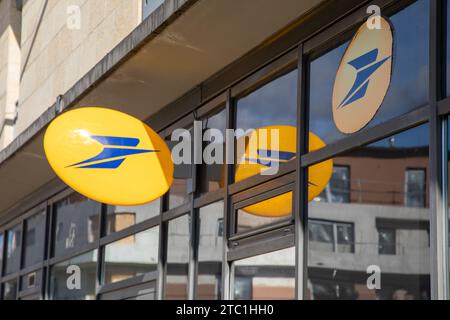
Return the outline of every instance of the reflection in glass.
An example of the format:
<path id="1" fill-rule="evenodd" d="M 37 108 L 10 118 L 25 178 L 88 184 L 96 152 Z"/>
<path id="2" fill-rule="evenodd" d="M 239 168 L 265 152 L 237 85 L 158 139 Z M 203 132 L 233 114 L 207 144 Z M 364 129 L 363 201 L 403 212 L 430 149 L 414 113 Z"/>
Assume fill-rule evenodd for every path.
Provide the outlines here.
<path id="1" fill-rule="evenodd" d="M 190 241 L 189 240 L 189 217 L 185 215 L 181 217 L 173 220 L 168 223 L 167 257 L 165 292 L 165 298 L 171 300 L 176 299 L 183 300 L 187 299 L 188 270 Z"/>
<path id="2" fill-rule="evenodd" d="M 20 267 L 20 251 L 22 239 L 22 229 L 20 223 L 7 231 L 6 266 L 6 274 L 10 274 L 18 271 Z"/>
<path id="3" fill-rule="evenodd" d="M 197 293 L 197 299 L 213 300 L 222 299 L 222 294 L 221 282 L 222 268 L 223 240 L 223 228 L 224 206 L 224 202 L 220 201 L 199 209 L 199 219 L 198 268 Z"/>
<path id="4" fill-rule="evenodd" d="M 107 214 L 107 234 L 109 234 L 123 230 L 159 215 L 160 211 L 161 198 L 154 201 L 144 205 L 136 206 L 112 206 L 108 205 Z"/>
<path id="5" fill-rule="evenodd" d="M 17 281 L 15 280 L 14 280 L 4 283 L 3 288 L 3 300 L 11 301 L 12 300 L 16 300 L 17 298 Z"/>
<path id="6" fill-rule="evenodd" d="M 170 189 L 168 197 L 169 199 L 169 209 L 173 209 L 189 202 L 189 196 L 192 192 L 192 154 L 193 142 L 192 144 L 193 132 L 193 128 L 189 128 L 189 134 L 185 133 L 185 135 L 180 136 L 178 141 L 172 141 L 170 136 L 165 140 L 172 153 L 177 155 L 181 159 L 187 159 L 183 163 L 174 165 L 174 173 L 173 175 L 174 179 Z M 191 148 L 190 155 L 184 154 L 185 150 L 182 146 L 188 143 Z M 174 152 L 173 149 L 178 145 L 177 149 Z"/>
<path id="7" fill-rule="evenodd" d="M 24 250 L 24 267 L 28 267 L 38 263 L 43 260 L 44 253 L 46 222 L 46 212 L 41 212 L 35 216 L 26 220 L 25 224 L 26 228 Z"/>
<path id="8" fill-rule="evenodd" d="M 234 264 L 234 300 L 280 300 L 295 299 L 295 247 L 285 249 L 237 261 Z"/>
<path id="9" fill-rule="evenodd" d="M 94 300 L 95 298 L 96 277 L 97 255 L 97 250 L 95 250 L 90 252 L 63 262 L 54 265 L 50 270 L 50 282 L 49 295 L 51 300 Z M 81 289 L 74 290 L 67 287 L 68 278 L 73 274 L 67 272 L 68 266 L 76 266 L 80 268 L 79 270 L 81 275 L 80 284 Z"/>
<path id="10" fill-rule="evenodd" d="M 203 120 L 203 130 L 204 134 L 203 138 L 205 140 L 203 146 L 204 154 L 211 155 L 212 159 L 208 162 L 204 158 L 204 163 L 201 167 L 200 172 L 200 178 L 201 192 L 206 193 L 220 189 L 223 179 L 223 166 L 225 154 L 225 142 L 224 140 L 226 136 L 226 110 L 223 110 Z M 220 159 L 220 162 L 216 161 L 212 161 L 216 159 Z"/>
<path id="11" fill-rule="evenodd" d="M 101 211 L 101 204 L 93 201 L 79 194 L 75 193 L 55 204 L 56 214 L 54 244 L 54 257 L 75 249 L 79 249 L 97 240 L 99 235 L 99 215 Z"/>
<path id="12" fill-rule="evenodd" d="M 297 103 L 297 91 L 298 71 L 294 70 L 270 82 L 238 100 L 236 104 L 236 134 L 237 140 L 235 158 L 237 164 L 235 168 L 235 183 L 258 174 L 272 167 L 276 164 L 280 165 L 291 160 L 295 157 L 296 149 Z M 271 150 L 274 144 L 270 138 L 277 132 L 272 130 L 278 130 L 278 147 Z M 256 150 L 252 150 L 252 140 L 256 143 Z M 269 130 L 261 131 L 266 128 Z M 241 163 L 245 160 L 245 164 Z"/>
<path id="13" fill-rule="evenodd" d="M 425 0 L 419 0 L 390 17 L 394 32 L 394 59 L 391 84 L 383 103 L 374 118 L 367 126 L 373 126 L 418 108 L 426 104 L 428 100 L 429 28 L 429 15 L 428 11 L 429 1 Z M 347 42 L 312 61 L 310 65 L 310 86 L 309 97 L 310 119 L 310 130 L 328 144 L 336 141 L 346 136 L 335 127 L 332 112 L 332 97 L 335 78 L 342 57 L 349 43 Z"/>
<path id="14" fill-rule="evenodd" d="M 36 288 L 41 286 L 42 274 L 42 270 L 37 270 L 39 271 L 32 272 L 28 274 L 21 277 L 21 291 Z"/>
<path id="15" fill-rule="evenodd" d="M 292 192 L 288 192 L 268 199 L 255 204 L 253 204 L 237 210 L 237 232 L 240 233 L 288 219 L 292 216 L 293 201 L 292 196 Z"/>
<path id="16" fill-rule="evenodd" d="M 110 244 L 105 247 L 105 262 L 104 267 L 105 277 L 104 282 L 108 284 L 117 282 L 143 274 L 157 270 L 158 258 L 159 226 L 133 235 Z"/>
<path id="17" fill-rule="evenodd" d="M 448 0 L 446 0 L 446 5 L 447 9 L 446 14 L 447 18 L 446 21 L 447 25 L 446 38 L 446 44 L 447 48 L 446 53 L 446 69 L 447 69 L 446 73 L 447 77 L 446 86 L 446 95 L 450 97 L 450 17 L 450 4 Z"/>
<path id="18" fill-rule="evenodd" d="M 350 202 L 350 168 L 347 166 L 343 166 L 335 165 L 333 168 L 333 173 L 331 179 L 329 183 L 319 196 L 320 201 L 346 203 Z"/>
<path id="19" fill-rule="evenodd" d="M 309 221 L 308 295 L 312 299 L 430 299 L 430 263 L 428 194 L 427 189 L 428 181 L 420 180 L 422 185 L 417 187 L 424 196 L 424 206 L 409 206 L 407 195 L 410 191 L 405 179 L 409 168 L 417 168 L 427 173 L 429 148 L 428 125 L 423 125 L 334 158 L 334 166 L 348 166 L 351 172 L 349 202 L 341 202 L 340 199 L 324 201 L 319 197 L 309 203 L 308 213 Z M 368 266 L 378 266 L 381 270 L 381 290 L 369 289 L 366 284 Z"/>

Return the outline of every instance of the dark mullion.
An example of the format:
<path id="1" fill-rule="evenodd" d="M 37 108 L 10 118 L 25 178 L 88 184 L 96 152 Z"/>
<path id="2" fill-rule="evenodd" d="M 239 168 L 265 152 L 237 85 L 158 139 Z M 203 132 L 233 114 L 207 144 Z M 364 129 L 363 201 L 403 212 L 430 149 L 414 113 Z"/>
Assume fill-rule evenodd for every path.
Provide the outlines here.
<path id="1" fill-rule="evenodd" d="M 100 300 L 100 296 L 98 293 L 104 279 L 104 248 L 101 243 L 102 237 L 106 236 L 107 230 L 107 214 L 108 206 L 105 204 L 101 204 L 101 211 L 99 217 L 99 227 L 98 231 L 97 250 L 97 256 L 96 275 L 95 280 L 96 278 L 96 287 L 95 294 L 96 300 Z"/>
<path id="2" fill-rule="evenodd" d="M 430 57 L 429 68 L 430 132 L 430 211 L 430 259 L 431 273 L 430 275 L 431 299 L 446 299 L 448 296 L 447 283 L 448 279 L 446 267 L 447 243 L 444 243 L 447 236 L 445 233 L 447 223 L 444 209 L 442 183 L 443 167 L 442 156 L 443 152 L 442 143 L 442 123 L 439 117 L 438 104 L 437 102 L 442 95 L 442 72 L 443 60 L 441 46 L 443 42 L 442 35 L 443 24 L 442 13 L 442 1 L 438 0 L 430 0 L 430 11 L 429 16 L 430 20 L 429 33 L 430 42 L 429 53 Z"/>
<path id="3" fill-rule="evenodd" d="M 307 99 L 308 95 L 308 69 L 303 44 L 298 47 L 298 68 L 299 72 L 298 77 L 297 119 L 298 123 L 297 134 L 296 180 L 294 188 L 294 208 L 295 230 L 296 266 L 296 290 L 295 299 L 302 300 L 306 299 L 308 272 L 308 263 L 307 259 L 308 255 L 308 194 L 307 190 L 308 180 L 308 169 L 302 163 L 304 159 L 303 156 L 307 154 L 309 150 L 308 146 L 309 142 L 309 111 Z"/>
<path id="4" fill-rule="evenodd" d="M 234 150 L 230 149 L 229 143 L 227 143 L 225 157 L 225 177 L 224 181 L 225 189 L 224 197 L 223 234 L 222 271 L 222 277 L 221 281 L 222 289 L 222 295 L 221 299 L 228 300 L 233 297 L 230 290 L 232 284 L 230 263 L 227 258 L 229 250 L 228 244 L 228 240 L 230 236 L 234 219 L 230 216 L 233 214 L 229 190 L 230 184 L 234 181 L 233 176 Z M 231 90 L 227 90 L 226 115 L 226 129 L 234 129 L 235 125 L 235 111 L 233 105 L 233 100 L 231 94 Z"/>

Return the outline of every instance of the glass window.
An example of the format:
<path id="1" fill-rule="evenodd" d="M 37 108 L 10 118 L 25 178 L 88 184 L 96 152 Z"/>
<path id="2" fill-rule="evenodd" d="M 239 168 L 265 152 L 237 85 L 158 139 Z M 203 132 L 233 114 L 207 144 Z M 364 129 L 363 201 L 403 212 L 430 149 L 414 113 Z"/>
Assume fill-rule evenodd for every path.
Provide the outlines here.
<path id="1" fill-rule="evenodd" d="M 353 224 L 349 223 L 330 221 L 323 221 L 311 219 L 309 223 L 309 244 L 311 249 L 316 251 L 331 252 L 339 252 L 354 253 L 354 229 Z"/>
<path id="2" fill-rule="evenodd" d="M 27 219 L 25 222 L 26 231 L 25 235 L 24 254 L 24 267 L 28 267 L 38 263 L 42 261 L 44 256 L 45 248 L 45 241 L 46 219 L 46 215 L 45 211 L 44 211 L 31 218 Z"/>
<path id="3" fill-rule="evenodd" d="M 221 286 L 223 245 L 223 232 L 224 202 L 220 201 L 199 209 L 199 219 L 198 268 L 197 291 L 197 299 L 212 300 L 222 299 L 222 290 Z"/>
<path id="4" fill-rule="evenodd" d="M 346 203 L 350 202 L 350 168 L 347 166 L 341 166 L 336 164 L 333 168 L 333 173 L 330 181 L 326 188 L 322 192 L 314 201 L 320 201 L 340 203 Z"/>
<path id="5" fill-rule="evenodd" d="M 407 169 L 405 173 L 405 205 L 409 207 L 425 207 L 426 190 L 425 189 L 426 174 L 425 169 Z"/>
<path id="6" fill-rule="evenodd" d="M 97 250 L 95 250 L 90 252 L 52 266 L 50 270 L 50 290 L 49 295 L 52 300 L 95 300 L 97 256 Z"/>
<path id="7" fill-rule="evenodd" d="M 396 229 L 383 227 L 384 228 L 378 228 L 379 248 L 378 253 L 379 251 L 379 254 L 391 255 L 395 255 L 396 253 Z"/>
<path id="8" fill-rule="evenodd" d="M 296 147 L 297 105 L 297 90 L 298 72 L 294 70 L 272 81 L 237 101 L 236 108 L 236 154 L 235 181 L 237 182 L 258 174 L 274 165 L 289 161 L 295 157 Z M 275 150 L 271 150 L 275 145 L 270 138 L 275 133 L 274 129 L 278 131 L 279 143 Z M 251 146 L 255 146 L 250 141 L 256 141 L 256 150 L 252 150 Z M 260 133 L 260 129 L 267 129 L 265 136 Z M 250 130 L 256 130 L 252 134 Z"/>
<path id="9" fill-rule="evenodd" d="M 280 300 L 295 299 L 295 247 L 289 248 L 257 256 L 237 261 L 234 264 L 234 300 Z"/>
<path id="10" fill-rule="evenodd" d="M 293 205 L 292 192 L 288 192 L 268 199 L 255 204 L 253 204 L 237 210 L 237 232 L 239 233 L 279 222 L 288 219 L 292 216 L 292 209 Z"/>
<path id="11" fill-rule="evenodd" d="M 7 231 L 6 266 L 6 274 L 10 274 L 19 271 L 20 267 L 20 254 L 22 238 L 22 229 L 21 224 L 19 224 Z"/>
<path id="12" fill-rule="evenodd" d="M 217 190 L 223 187 L 223 165 L 225 158 L 225 148 L 226 128 L 226 110 L 223 110 L 203 120 L 203 130 L 204 134 L 203 139 L 204 164 L 201 166 L 200 175 L 201 192 L 205 193 Z"/>
<path id="13" fill-rule="evenodd" d="M 168 222 L 167 257 L 166 275 L 165 290 L 165 298 L 169 300 L 183 300 L 187 299 L 188 281 L 188 272 L 190 240 L 189 221 L 188 214 Z"/>
<path id="14" fill-rule="evenodd" d="M 91 200 L 79 194 L 75 193 L 59 202 L 55 206 L 56 213 L 55 224 L 54 249 L 54 256 L 61 255 L 69 251 L 81 248 L 97 240 L 99 235 L 99 218 L 101 210 L 101 204 Z"/>
<path id="15" fill-rule="evenodd" d="M 154 201 L 144 205 L 136 206 L 108 206 L 107 213 L 107 234 L 109 234 L 123 230 L 152 218 L 159 215 L 160 211 L 161 199 L 158 199 Z"/>
<path id="16" fill-rule="evenodd" d="M 173 209 L 189 202 L 189 196 L 193 190 L 192 171 L 193 149 L 192 136 L 193 138 L 193 128 L 188 128 L 185 134 L 178 137 L 179 141 L 172 141 L 172 136 L 169 136 L 166 140 L 166 142 L 173 154 L 174 154 L 183 159 L 183 163 L 174 165 L 174 179 L 168 194 L 169 202 L 169 209 Z M 172 150 L 176 147 L 175 151 Z"/>
<path id="17" fill-rule="evenodd" d="M 105 277 L 104 282 L 108 284 L 117 282 L 143 274 L 157 270 L 159 243 L 159 226 L 151 229 L 138 233 L 110 244 L 105 247 L 105 260 L 104 269 Z"/>
<path id="18" fill-rule="evenodd" d="M 3 300 L 9 300 L 7 301 L 13 300 L 17 300 L 17 280 L 12 280 L 8 282 L 6 282 L 4 283 L 3 288 Z"/>
<path id="19" fill-rule="evenodd" d="M 409 206 L 405 202 L 404 188 L 406 167 L 428 167 L 429 157 L 429 126 L 426 124 L 379 141 L 334 158 L 334 163 L 348 166 L 352 174 L 349 202 L 341 203 L 310 201 L 307 214 L 310 218 L 308 270 L 310 299 L 430 299 L 429 209 L 425 207 Z M 367 268 L 374 265 L 380 268 L 381 289 L 374 289 L 367 285 L 368 276 Z M 317 224 L 316 220 L 335 221 L 333 229 L 329 224 Z M 426 182 L 422 180 L 424 193 L 428 197 Z"/>
<path id="20" fill-rule="evenodd" d="M 429 31 L 429 0 L 419 0 L 390 17 L 394 35 L 394 62 L 392 66 L 392 77 L 389 89 L 380 108 L 367 126 L 371 127 L 408 112 L 426 104 L 428 100 Z M 334 142 L 346 136 L 346 135 L 338 130 L 333 119 L 332 100 L 334 83 L 339 65 L 349 42 L 347 42 L 312 61 L 310 65 L 310 86 L 309 97 L 310 119 L 310 130 L 327 144 Z"/>
<path id="21" fill-rule="evenodd" d="M 21 291 L 24 291 L 29 289 L 36 288 L 41 286 L 42 278 L 42 270 L 37 270 L 39 271 L 32 272 L 26 275 L 21 277 Z"/>

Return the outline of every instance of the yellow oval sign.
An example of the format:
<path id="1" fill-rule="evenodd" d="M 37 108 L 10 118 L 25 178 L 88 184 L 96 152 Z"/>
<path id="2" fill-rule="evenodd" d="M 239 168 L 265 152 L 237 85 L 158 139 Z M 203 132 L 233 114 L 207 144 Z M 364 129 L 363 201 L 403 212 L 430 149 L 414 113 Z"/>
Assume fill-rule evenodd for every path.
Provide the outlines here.
<path id="1" fill-rule="evenodd" d="M 93 107 L 87 107 L 73 110 L 62 114 L 51 123 L 46 131 L 44 139 L 44 147 L 46 156 L 50 165 L 57 175 L 68 185 L 76 191 L 94 200 L 113 205 L 138 205 L 150 202 L 160 197 L 166 193 L 173 181 L 173 165 L 170 150 L 158 134 L 140 120 L 121 112 L 110 109 Z"/>
<path id="2" fill-rule="evenodd" d="M 332 104 L 334 121 L 338 129 L 343 133 L 350 134 L 358 131 L 367 125 L 373 118 L 380 107 L 388 90 L 390 84 L 393 58 L 393 32 L 390 24 L 386 19 L 381 18 L 380 29 L 369 29 L 366 23 L 361 26 L 347 48 L 339 67 L 336 77 L 333 91 Z"/>
<path id="3" fill-rule="evenodd" d="M 275 162 L 279 164 L 293 160 L 296 156 L 296 128 L 292 126 L 269 126 L 254 130 L 248 137 L 241 137 L 236 144 L 243 143 L 241 139 L 247 139 L 244 153 L 237 157 L 242 161 L 236 165 L 235 176 L 235 181 L 237 182 L 261 173 L 272 168 Z M 290 192 L 244 208 L 243 211 L 254 215 L 266 217 L 281 217 L 290 215 L 292 212 L 292 193 Z M 312 166 L 308 170 L 309 179 L 308 188 L 308 198 L 310 202 L 319 195 L 325 188 L 331 178 L 333 169 L 333 162 L 331 159 Z M 309 137 L 309 151 L 313 151 L 325 147 L 325 143 L 316 135 L 310 132 Z M 276 150 L 272 150 L 272 130 L 278 130 L 278 138 L 279 142 Z M 252 145 L 251 141 L 256 141 L 256 146 Z"/>

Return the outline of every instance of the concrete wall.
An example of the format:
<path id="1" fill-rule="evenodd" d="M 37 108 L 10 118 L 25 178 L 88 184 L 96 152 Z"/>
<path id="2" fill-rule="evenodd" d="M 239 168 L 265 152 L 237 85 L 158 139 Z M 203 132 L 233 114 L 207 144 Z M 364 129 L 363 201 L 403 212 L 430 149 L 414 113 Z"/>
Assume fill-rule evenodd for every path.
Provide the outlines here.
<path id="1" fill-rule="evenodd" d="M 139 24 L 142 18 L 142 0 L 34 0 L 25 2 L 22 12 L 21 71 L 20 97 L 19 101 L 18 118 L 15 128 L 15 136 L 19 135 L 26 128 L 43 112 L 54 103 L 59 95 L 64 93 L 70 88 Z M 72 29 L 68 27 L 77 17 L 77 11 L 75 6 L 79 7 L 80 29 Z"/>
<path id="2" fill-rule="evenodd" d="M 20 12 L 15 6 L 17 1 L 13 0 L 0 0 L 0 150 L 12 140 L 13 136 L 12 126 L 15 115 L 15 106 L 19 96 L 20 55 Z"/>

